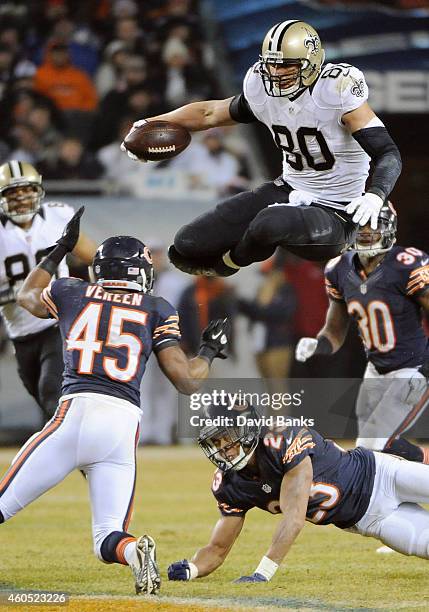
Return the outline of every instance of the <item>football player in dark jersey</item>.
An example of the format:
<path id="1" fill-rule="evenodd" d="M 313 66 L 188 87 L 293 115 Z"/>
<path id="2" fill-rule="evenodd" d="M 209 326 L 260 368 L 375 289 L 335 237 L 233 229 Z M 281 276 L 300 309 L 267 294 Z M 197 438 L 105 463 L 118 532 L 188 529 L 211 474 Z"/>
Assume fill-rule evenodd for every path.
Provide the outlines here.
<path id="1" fill-rule="evenodd" d="M 171 564 L 168 569 L 169 580 L 188 580 L 208 575 L 220 566 L 228 555 L 244 524 L 246 513 L 254 507 L 276 514 L 281 513 L 283 518 L 275 530 L 270 546 L 253 573 L 240 578 L 235 582 L 265 582 L 272 578 L 307 520 L 320 525 L 332 524 L 355 533 L 376 538 L 403 554 L 429 559 L 429 513 L 418 504 L 429 502 L 429 467 L 363 448 L 346 451 L 309 428 L 289 427 L 280 433 L 268 432 L 260 427 L 257 412 L 251 407 L 229 410 L 212 408 L 198 438 L 198 443 L 206 455 L 217 467 L 212 486 L 212 491 L 217 501 L 221 516 L 214 528 L 209 543 L 195 553 L 191 561 L 185 559 Z M 219 426 L 214 419 L 221 414 L 225 420 Z"/>
<path id="2" fill-rule="evenodd" d="M 169 121 L 180 125 L 192 132 L 241 123 L 260 122 L 268 128 L 274 141 L 283 154 L 283 172 L 281 177 L 223 200 L 212 210 L 199 216 L 178 231 L 168 253 L 172 263 L 182 271 L 194 274 L 229 276 L 243 267 L 271 257 L 278 245 L 306 259 L 324 261 L 341 253 L 352 243 L 357 224 L 363 225 L 369 220 L 375 229 L 380 209 L 392 190 L 401 172 L 401 156 L 387 129 L 368 104 L 368 90 L 363 73 L 356 67 L 344 63 L 324 64 L 325 55 L 319 35 L 310 24 L 297 20 L 287 20 L 270 28 L 264 39 L 259 61 L 250 67 L 244 79 L 242 93 L 226 99 L 194 102 L 164 114 L 135 122 L 133 129 L 153 120 Z M 374 166 L 374 171 L 366 186 L 370 159 Z"/>
<path id="3" fill-rule="evenodd" d="M 64 345 L 63 395 L 56 413 L 43 429 L 25 444 L 0 482 L 0 523 L 4 522 L 78 468 L 87 474 L 92 508 L 94 552 L 102 562 L 129 565 L 134 575 L 136 593 L 156 593 L 161 585 L 156 561 L 155 543 L 150 536 L 144 535 L 137 539 L 127 531 L 132 509 L 136 477 L 136 446 L 139 440 L 140 402 L 139 388 L 147 360 L 153 350 L 162 370 L 177 389 L 184 393 L 193 393 L 207 376 L 213 359 L 224 356 L 222 350 L 226 345 L 226 321 L 214 321 L 204 330 L 199 355 L 189 360 L 178 345 L 180 334 L 177 312 L 164 298 L 152 296 L 153 268 L 149 249 L 137 239 L 127 236 L 110 237 L 99 246 L 93 261 L 94 283 L 71 278 L 51 279 L 63 257 L 73 249 L 78 239 L 82 207 L 69 222 L 57 245 L 28 276 L 18 294 L 18 303 L 37 317 L 58 319 Z"/>
<path id="4" fill-rule="evenodd" d="M 429 312 L 429 257 L 417 248 L 396 246 L 397 215 L 390 203 L 382 208 L 376 232 L 368 225 L 362 228 L 357 235 L 354 249 L 328 263 L 325 272 L 327 290 L 330 301 L 325 324 L 316 338 L 301 338 L 296 349 L 296 360 L 305 361 L 315 354 L 331 354 L 342 346 L 351 317 L 357 322 L 367 356 L 368 363 L 357 401 L 358 433 L 357 445 L 376 450 L 384 450 L 414 461 L 429 463 L 429 452 L 404 440 L 401 435 L 415 423 L 429 402 L 427 379 L 429 375 L 429 343 L 422 326 L 422 310 Z"/>

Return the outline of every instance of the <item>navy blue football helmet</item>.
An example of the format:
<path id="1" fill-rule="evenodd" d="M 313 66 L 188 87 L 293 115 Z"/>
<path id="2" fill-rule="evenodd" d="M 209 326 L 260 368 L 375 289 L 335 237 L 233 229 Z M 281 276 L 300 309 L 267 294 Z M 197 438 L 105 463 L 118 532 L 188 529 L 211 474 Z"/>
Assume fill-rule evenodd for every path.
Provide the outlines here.
<path id="1" fill-rule="evenodd" d="M 154 273 L 151 255 L 147 246 L 139 240 L 130 236 L 116 236 L 107 239 L 99 246 L 93 260 L 92 269 L 93 281 L 105 288 L 122 289 L 151 293 L 154 280 Z"/>
<path id="2" fill-rule="evenodd" d="M 261 418 L 255 408 L 249 405 L 235 406 L 230 411 L 225 405 L 211 405 L 206 410 L 206 424 L 201 429 L 197 441 L 200 447 L 211 462 L 224 472 L 231 470 L 237 471 L 244 468 L 253 454 L 258 444 L 261 433 Z"/>

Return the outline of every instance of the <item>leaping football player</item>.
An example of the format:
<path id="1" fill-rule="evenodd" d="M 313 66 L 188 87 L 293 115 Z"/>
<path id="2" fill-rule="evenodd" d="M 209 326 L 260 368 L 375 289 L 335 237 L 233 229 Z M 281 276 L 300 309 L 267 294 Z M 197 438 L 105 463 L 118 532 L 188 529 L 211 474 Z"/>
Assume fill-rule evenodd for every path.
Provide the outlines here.
<path id="1" fill-rule="evenodd" d="M 69 222 L 54 248 L 28 276 L 18 294 L 18 304 L 42 320 L 52 316 L 59 324 L 63 340 L 65 370 L 60 404 L 53 418 L 25 444 L 0 482 L 0 523 L 8 520 L 34 500 L 57 484 L 78 467 L 87 474 L 91 502 L 94 552 L 102 562 L 129 565 L 134 575 L 136 593 L 156 593 L 160 586 L 154 540 L 146 534 L 137 539 L 127 531 L 133 504 L 136 475 L 135 449 L 139 439 L 140 403 L 140 384 L 147 360 L 153 350 L 164 373 L 179 391 L 189 394 L 196 390 L 208 374 L 213 358 L 224 357 L 222 350 L 227 346 L 226 321 L 213 321 L 203 332 L 199 356 L 189 360 L 178 345 L 180 337 L 178 314 L 164 298 L 152 296 L 153 268 L 149 250 L 143 243 L 133 237 L 121 236 L 109 238 L 98 247 L 93 262 L 94 283 L 66 277 L 50 282 L 65 254 L 73 251 L 78 241 L 82 207 Z"/>
<path id="2" fill-rule="evenodd" d="M 5 322 L 7 333 L 14 346 L 19 375 L 26 389 L 39 405 L 45 423 L 54 414 L 61 392 L 61 377 L 63 369 L 61 336 L 56 319 L 39 319 L 17 304 L 16 295 L 25 278 L 49 251 L 74 213 L 73 208 L 65 203 L 53 201 L 43 202 L 44 192 L 41 176 L 30 163 L 12 160 L 0 166 L 0 313 Z M 96 244 L 82 232 L 72 254 L 89 266 L 96 251 Z M 63 260 L 55 271 L 58 277 L 68 276 L 68 266 Z"/>
<path id="3" fill-rule="evenodd" d="M 368 104 L 368 88 L 363 74 L 357 67 L 344 63 L 324 63 L 325 54 L 318 33 L 307 23 L 297 20 L 289 20 L 273 26 L 264 38 L 260 60 L 247 71 L 241 93 L 228 99 L 195 102 L 167 113 L 136 122 L 132 129 L 154 119 L 177 123 L 192 132 L 239 123 L 261 122 L 269 129 L 274 140 L 283 153 L 283 174 L 275 180 L 267 182 L 255 189 L 225 199 L 214 208 L 178 230 L 169 252 L 170 260 L 180 270 L 193 274 L 228 276 L 237 272 L 241 267 L 270 258 L 278 245 L 308 260 L 325 261 L 340 254 L 353 242 L 357 225 L 364 226 L 369 220 L 372 228 L 376 230 L 379 212 L 394 186 L 402 168 L 400 153 L 384 125 Z M 365 190 L 370 160 L 375 170 Z"/>
<path id="4" fill-rule="evenodd" d="M 190 562 L 186 559 L 171 564 L 168 569 L 169 580 L 189 580 L 209 575 L 223 563 L 242 529 L 247 511 L 255 507 L 282 516 L 267 551 L 252 574 L 240 577 L 236 583 L 259 583 L 271 580 L 302 529 L 306 520 L 321 525 L 333 524 L 338 527 L 361 535 L 375 537 L 402 554 L 429 559 L 429 512 L 421 507 L 419 503 L 429 503 L 429 466 L 361 448 L 346 451 L 309 428 L 290 427 L 278 434 L 261 431 L 257 423 L 258 415 L 254 409 L 221 411 L 213 406 L 207 415 L 211 418 L 222 415 L 229 426 L 207 425 L 201 429 L 198 442 L 204 453 L 216 466 L 212 487 L 221 515 L 213 530 L 209 543 L 197 551 Z M 242 425 L 242 419 L 230 425 L 238 415 L 246 417 L 246 423 Z"/>
<path id="5" fill-rule="evenodd" d="M 367 367 L 357 400 L 358 438 L 355 445 L 375 450 L 389 452 L 413 461 L 429 463 L 429 451 L 412 444 L 401 437 L 419 418 L 429 402 L 427 379 L 429 375 L 429 341 L 422 326 L 422 310 L 429 312 L 429 256 L 418 249 L 396 245 L 397 215 L 390 203 L 381 209 L 376 231 L 366 224 L 358 233 L 353 249 L 328 263 L 325 270 L 326 286 L 330 302 L 324 326 L 315 338 L 301 338 L 296 347 L 296 359 L 303 362 L 315 355 L 326 355 L 336 352 L 343 344 L 351 318 L 357 322 L 368 360 Z"/>

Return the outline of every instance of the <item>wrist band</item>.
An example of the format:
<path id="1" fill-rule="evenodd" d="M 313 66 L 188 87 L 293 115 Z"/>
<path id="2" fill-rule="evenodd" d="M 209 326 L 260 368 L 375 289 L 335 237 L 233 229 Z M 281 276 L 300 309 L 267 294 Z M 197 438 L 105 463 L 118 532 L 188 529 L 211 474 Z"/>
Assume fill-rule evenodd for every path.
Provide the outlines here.
<path id="1" fill-rule="evenodd" d="M 57 267 L 68 252 L 67 248 L 64 245 L 58 244 L 40 263 L 38 267 L 46 271 L 52 275 L 56 272 Z"/>
<path id="2" fill-rule="evenodd" d="M 314 355 L 331 355 L 333 352 L 333 347 L 331 342 L 330 341 L 327 337 L 322 335 L 318 338 L 318 342 L 317 347 L 314 353 Z"/>
<path id="3" fill-rule="evenodd" d="M 269 581 L 273 577 L 279 566 L 279 565 L 266 556 L 264 556 L 261 560 L 258 566 L 255 571 L 255 573 L 258 573 L 265 577 Z"/>
<path id="4" fill-rule="evenodd" d="M 191 562 L 188 562 L 190 573 L 190 574 L 189 581 L 198 577 L 198 569 L 196 565 Z"/>
<path id="5" fill-rule="evenodd" d="M 198 355 L 198 356 L 203 358 L 207 360 L 210 366 L 215 357 L 217 356 L 217 350 L 216 350 L 211 347 L 207 345 L 203 344 L 200 348 Z"/>

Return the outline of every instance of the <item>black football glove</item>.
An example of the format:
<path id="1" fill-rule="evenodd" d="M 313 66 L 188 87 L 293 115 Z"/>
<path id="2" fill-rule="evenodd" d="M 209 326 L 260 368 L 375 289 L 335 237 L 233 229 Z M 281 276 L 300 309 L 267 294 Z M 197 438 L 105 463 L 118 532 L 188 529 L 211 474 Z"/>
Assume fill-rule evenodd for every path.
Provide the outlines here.
<path id="1" fill-rule="evenodd" d="M 188 561 L 185 559 L 171 564 L 168 568 L 168 579 L 171 581 L 187 581 L 191 579 L 191 573 Z"/>
<path id="2" fill-rule="evenodd" d="M 228 336 L 230 327 L 227 318 L 223 319 L 212 320 L 202 333 L 199 355 L 208 358 L 210 363 L 215 358 L 226 359 L 227 355 L 223 353 L 223 350 L 227 348 L 228 342 Z"/>
<path id="3" fill-rule="evenodd" d="M 61 245 L 69 252 L 73 251 L 78 241 L 80 232 L 80 219 L 86 207 L 81 206 L 67 224 L 60 239 L 57 241 L 57 245 Z"/>

